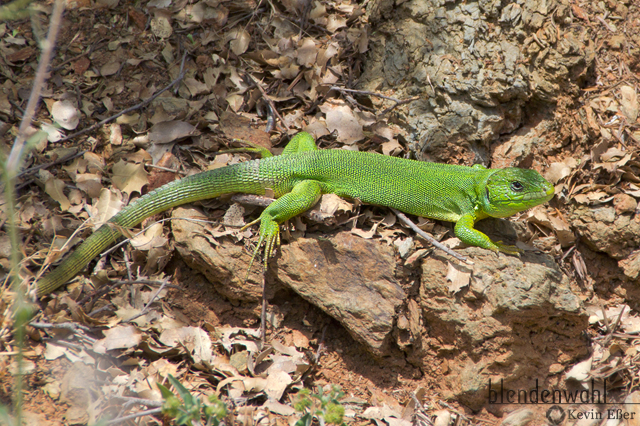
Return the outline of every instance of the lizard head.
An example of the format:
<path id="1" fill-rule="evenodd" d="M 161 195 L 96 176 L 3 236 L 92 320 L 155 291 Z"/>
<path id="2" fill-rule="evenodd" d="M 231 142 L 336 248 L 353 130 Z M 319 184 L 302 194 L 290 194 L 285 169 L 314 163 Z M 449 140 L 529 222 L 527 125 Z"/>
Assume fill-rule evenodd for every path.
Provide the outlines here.
<path id="1" fill-rule="evenodd" d="M 497 170 L 489 176 L 480 195 L 482 202 L 482 210 L 488 215 L 494 217 L 507 217 L 548 201 L 554 196 L 554 186 L 534 170 L 515 168 L 506 168 Z"/>

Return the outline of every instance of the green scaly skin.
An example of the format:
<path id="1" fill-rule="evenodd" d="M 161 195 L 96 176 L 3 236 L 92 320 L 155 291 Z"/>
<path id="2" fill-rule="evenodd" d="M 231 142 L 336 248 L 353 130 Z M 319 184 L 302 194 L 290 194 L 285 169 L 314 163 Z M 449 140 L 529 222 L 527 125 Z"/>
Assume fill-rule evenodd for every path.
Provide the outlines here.
<path id="1" fill-rule="evenodd" d="M 85 268 L 90 261 L 121 237 L 120 229 L 133 227 L 149 216 L 183 204 L 231 193 L 245 193 L 263 195 L 269 190 L 278 199 L 265 209 L 258 219 L 247 226 L 260 222 L 259 242 L 253 255 L 252 263 L 264 243 L 265 263 L 280 242 L 279 224 L 311 208 L 323 193 L 331 193 L 375 205 L 391 207 L 407 213 L 455 223 L 455 235 L 468 245 L 514 254 L 518 252 L 517 248 L 492 241 L 489 237 L 474 228 L 475 222 L 488 217 L 507 217 L 550 200 L 555 188 L 536 171 L 516 168 L 488 169 L 478 165 L 470 167 L 414 161 L 372 153 L 341 150 L 318 150 L 312 137 L 306 133 L 299 133 L 290 142 L 281 155 L 241 163 L 197 174 L 165 185 L 143 196 L 122 210 L 88 238 L 52 272 L 37 282 L 37 296 L 44 296 L 64 284 Z"/>

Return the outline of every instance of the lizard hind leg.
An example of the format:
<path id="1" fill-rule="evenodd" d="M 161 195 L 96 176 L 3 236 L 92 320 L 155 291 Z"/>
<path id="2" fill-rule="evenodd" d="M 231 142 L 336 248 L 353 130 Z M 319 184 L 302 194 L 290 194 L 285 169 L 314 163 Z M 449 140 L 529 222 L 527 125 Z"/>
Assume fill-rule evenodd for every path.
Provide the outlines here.
<path id="1" fill-rule="evenodd" d="M 282 155 L 287 155 L 296 154 L 309 151 L 317 151 L 318 149 L 315 141 L 312 136 L 308 133 L 304 132 L 300 132 L 295 135 L 289 142 L 285 147 L 281 154 Z"/>

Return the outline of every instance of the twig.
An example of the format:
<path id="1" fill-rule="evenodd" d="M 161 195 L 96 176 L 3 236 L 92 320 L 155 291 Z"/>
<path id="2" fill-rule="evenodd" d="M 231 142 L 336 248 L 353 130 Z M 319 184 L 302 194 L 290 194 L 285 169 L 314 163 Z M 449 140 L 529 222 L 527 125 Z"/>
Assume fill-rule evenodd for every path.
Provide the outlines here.
<path id="1" fill-rule="evenodd" d="M 401 221 L 407 225 L 419 235 L 425 239 L 429 242 L 435 247 L 441 250 L 457 259 L 470 265 L 474 264 L 471 260 L 459 254 L 445 246 L 436 240 L 431 236 L 422 230 L 405 215 L 401 212 L 397 210 L 392 208 L 392 210 Z"/>
<path id="2" fill-rule="evenodd" d="M 384 115 L 391 111 L 392 109 L 404 104 L 406 104 L 419 99 L 419 95 L 408 99 L 401 100 L 391 97 L 386 96 L 375 92 L 359 90 L 343 88 L 336 86 L 331 86 L 329 90 L 334 90 L 339 91 L 345 93 L 354 93 L 367 96 L 372 96 L 387 100 L 394 102 L 394 105 L 384 110 L 377 115 Z"/>
<path id="3" fill-rule="evenodd" d="M 268 268 L 268 261 L 263 268 L 262 281 L 262 295 L 261 318 L 260 333 L 262 345 L 266 344 L 266 314 L 267 308 L 266 285 L 266 276 Z M 266 252 L 264 256 L 267 256 Z"/>
<path id="4" fill-rule="evenodd" d="M 53 72 L 51 73 L 61 70 L 67 64 L 82 57 L 90 54 L 100 47 L 107 44 L 106 42 L 104 43 L 101 42 L 105 39 L 102 39 L 95 43 L 85 52 L 77 55 L 64 61 L 50 71 Z"/>
<path id="5" fill-rule="evenodd" d="M 155 407 L 162 407 L 162 401 L 157 401 L 148 399 L 131 397 L 119 396 L 115 395 L 110 398 L 115 399 L 123 401 L 127 404 L 138 404 Z"/>
<path id="6" fill-rule="evenodd" d="M 285 131 L 289 129 L 286 123 L 283 118 L 277 110 L 273 101 L 267 94 L 260 84 L 258 80 L 251 74 L 247 72 L 244 72 L 245 75 L 250 78 L 255 85 L 261 93 L 263 97 L 268 104 L 274 114 L 276 115 Z"/>
<path id="7" fill-rule="evenodd" d="M 32 322 L 28 324 L 34 328 L 47 329 L 66 329 L 71 331 L 76 332 L 80 330 L 88 332 L 92 330 L 88 327 L 84 326 L 80 324 L 67 322 L 65 323 L 60 323 L 56 324 L 37 322 Z"/>
<path id="8" fill-rule="evenodd" d="M 16 175 L 24 153 L 26 138 L 26 133 L 34 116 L 47 75 L 61 22 L 62 15 L 64 10 L 65 2 L 61 0 L 55 0 L 52 13 L 47 38 L 42 44 L 43 49 L 26 109 L 21 121 L 19 129 L 10 154 L 6 163 L 6 172 L 11 180 Z"/>
<path id="9" fill-rule="evenodd" d="M 88 314 L 89 317 L 94 317 L 100 313 L 102 313 L 104 311 L 115 311 L 115 307 L 111 305 L 107 304 L 106 304 L 101 307 L 97 309 L 95 309 L 89 313 Z"/>
<path id="10" fill-rule="evenodd" d="M 162 281 L 150 280 L 142 280 L 134 280 L 133 281 L 127 280 L 116 281 L 108 286 L 103 286 L 107 288 L 102 288 L 93 295 L 88 295 L 86 296 L 78 302 L 78 305 L 82 305 L 92 298 L 99 297 L 107 293 L 113 289 L 119 286 L 127 284 L 134 284 L 157 285 L 162 285 L 163 283 Z M 90 316 L 94 313 L 92 313 L 88 315 Z"/>
<path id="11" fill-rule="evenodd" d="M 110 421 L 103 423 L 105 425 L 111 425 L 121 423 L 127 420 L 149 415 L 158 414 L 162 412 L 162 408 L 155 408 L 153 409 L 147 410 L 114 419 Z"/>
<path id="12" fill-rule="evenodd" d="M 317 365 L 324 350 L 325 346 L 324 342 L 327 329 L 326 325 L 323 329 L 322 334 L 318 348 L 315 355 L 315 364 Z"/>
<path id="13" fill-rule="evenodd" d="M 88 150 L 84 150 L 82 151 L 78 151 L 51 162 L 32 167 L 21 172 L 17 177 L 20 178 L 34 173 L 42 169 L 48 168 L 52 166 L 66 162 L 72 160 L 81 156 L 88 152 Z"/>
<path id="14" fill-rule="evenodd" d="M 625 306 L 624 304 L 615 322 L 612 327 L 608 330 L 608 335 L 602 343 L 602 347 L 606 347 L 613 336 L 613 334 L 619 325 L 623 314 L 626 308 L 626 304 Z M 604 313 L 604 308 L 603 310 L 603 316 L 607 315 L 605 314 Z"/>
<path id="15" fill-rule="evenodd" d="M 566 258 L 567 257 L 571 254 L 576 247 L 576 245 L 573 245 L 562 257 L 560 261 L 561 264 Z"/>
<path id="16" fill-rule="evenodd" d="M 184 66 L 186 58 L 186 51 L 182 58 L 182 60 L 179 75 L 168 85 L 153 95 L 151 97 L 136 105 L 121 111 L 118 113 L 82 130 L 67 136 L 59 140 L 58 142 L 62 142 L 90 132 L 103 125 L 110 122 L 123 115 L 141 108 L 149 104 L 161 94 L 170 89 L 180 82 L 183 78 L 185 74 Z"/>
<path id="17" fill-rule="evenodd" d="M 129 259 L 129 257 L 126 250 L 123 250 L 123 256 L 127 272 L 127 276 L 128 280 L 133 280 L 133 276 L 131 268 L 131 263 Z"/>
<path id="18" fill-rule="evenodd" d="M 598 16 L 596 16 L 596 19 L 602 23 L 608 31 L 612 32 L 613 33 L 615 32 L 612 28 L 602 17 Z"/>
<path id="19" fill-rule="evenodd" d="M 156 221 L 148 226 L 144 228 L 130 238 L 127 238 L 101 253 L 100 256 L 101 258 L 113 252 L 124 244 L 128 243 L 131 239 L 136 237 L 144 233 L 154 225 L 159 223 L 163 223 L 167 221 L 176 220 L 185 220 L 195 222 L 199 222 L 208 224 L 215 223 L 214 221 L 205 220 L 201 219 L 189 218 L 176 217 L 174 218 L 166 218 Z"/>
<path id="20" fill-rule="evenodd" d="M 176 174 L 180 174 L 184 175 L 187 173 L 186 172 L 169 168 L 145 163 L 144 166 L 147 167 L 157 169 L 164 171 L 169 172 Z"/>
<path id="21" fill-rule="evenodd" d="M 250 194 L 236 194 L 231 197 L 231 200 L 242 204 L 253 205 L 261 207 L 267 207 L 276 200 L 275 199 L 268 197 Z M 330 214 L 321 212 L 317 210 L 312 209 L 304 212 L 302 216 L 306 217 L 315 222 L 323 223 L 330 219 L 335 218 L 335 216 Z"/>
<path id="22" fill-rule="evenodd" d="M 165 278 L 167 279 L 163 280 L 161 285 L 151 298 L 149 301 L 139 313 L 124 321 L 122 322 L 128 323 L 146 314 L 151 304 L 155 301 L 159 294 L 169 282 L 169 278 Z"/>

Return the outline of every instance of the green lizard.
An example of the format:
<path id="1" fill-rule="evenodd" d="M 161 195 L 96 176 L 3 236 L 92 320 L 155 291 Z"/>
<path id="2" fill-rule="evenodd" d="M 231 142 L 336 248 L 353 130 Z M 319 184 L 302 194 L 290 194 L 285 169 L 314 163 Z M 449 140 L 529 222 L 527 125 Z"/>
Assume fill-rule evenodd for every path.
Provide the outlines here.
<path id="1" fill-rule="evenodd" d="M 487 169 L 479 164 L 471 167 L 415 161 L 372 153 L 341 150 L 318 150 L 314 140 L 309 134 L 303 132 L 296 135 L 285 148 L 282 154 L 240 163 L 190 176 L 167 184 L 141 197 L 114 216 L 88 238 L 52 272 L 37 282 L 37 296 L 46 295 L 67 282 L 83 269 L 96 256 L 121 236 L 120 229 L 135 226 L 147 217 L 186 203 L 212 198 L 228 193 L 244 193 L 264 195 L 269 189 L 277 199 L 263 211 L 259 218 L 246 226 L 260 222 L 259 241 L 252 258 L 252 263 L 264 243 L 264 265 L 280 241 L 279 224 L 311 208 L 323 193 L 331 193 L 375 205 L 391 207 L 406 213 L 455 223 L 455 235 L 468 245 L 514 254 L 518 252 L 517 248 L 492 241 L 489 237 L 474 228 L 475 221 L 489 217 L 507 217 L 550 200 L 555 188 L 536 171 L 516 168 Z"/>

